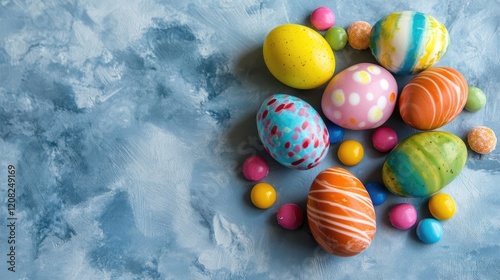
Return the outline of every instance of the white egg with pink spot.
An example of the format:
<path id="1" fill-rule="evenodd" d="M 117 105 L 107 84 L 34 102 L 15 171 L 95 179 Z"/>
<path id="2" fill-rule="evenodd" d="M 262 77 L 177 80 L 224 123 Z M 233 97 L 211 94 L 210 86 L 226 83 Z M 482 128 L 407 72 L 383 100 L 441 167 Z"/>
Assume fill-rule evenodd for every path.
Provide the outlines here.
<path id="1" fill-rule="evenodd" d="M 375 64 L 367 63 L 359 63 L 348 68 L 340 72 L 330 81 L 325 90 L 322 99 L 322 110 L 326 117 L 334 123 L 345 128 L 355 130 L 362 130 L 375 128 L 381 126 L 392 114 L 395 108 L 398 90 L 396 81 L 392 74 L 384 68 Z"/>

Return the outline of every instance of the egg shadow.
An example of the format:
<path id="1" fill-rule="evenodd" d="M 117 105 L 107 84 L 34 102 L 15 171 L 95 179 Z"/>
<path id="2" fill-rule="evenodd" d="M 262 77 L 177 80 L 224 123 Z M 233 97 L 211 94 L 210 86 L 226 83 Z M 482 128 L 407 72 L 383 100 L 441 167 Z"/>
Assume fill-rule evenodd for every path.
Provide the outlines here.
<path id="1" fill-rule="evenodd" d="M 255 93 L 256 97 L 262 100 L 271 94 L 281 92 L 289 94 L 295 94 L 296 90 L 284 85 L 275 78 L 268 69 L 265 63 L 263 55 L 263 49 L 262 45 L 252 46 L 248 51 L 242 53 L 236 60 L 235 66 L 236 70 L 236 74 L 244 87 L 250 92 Z"/>
<path id="2" fill-rule="evenodd" d="M 298 259 L 302 259 L 302 262 L 296 263 L 305 267 L 306 269 L 307 261 L 312 262 L 313 259 L 317 257 L 321 257 L 329 254 L 322 250 L 316 242 L 309 228 L 307 220 L 307 199 L 299 199 L 297 200 L 288 201 L 285 203 L 295 203 L 302 209 L 303 219 L 301 226 L 294 230 L 285 229 L 278 224 L 276 216 L 278 210 L 281 205 L 277 205 L 271 214 L 267 219 L 267 224 L 274 242 L 278 243 L 282 243 L 288 248 L 292 248 L 295 253 L 293 257 Z"/>
<path id="3" fill-rule="evenodd" d="M 251 156 L 256 155 L 264 158 L 269 166 L 273 160 L 265 150 L 259 138 L 256 125 L 255 114 L 247 114 L 238 118 L 237 121 L 228 131 L 226 140 L 231 148 L 227 149 L 232 152 L 229 159 L 235 162 L 235 171 L 240 179 L 247 181 L 242 172 L 242 167 L 245 159 Z"/>

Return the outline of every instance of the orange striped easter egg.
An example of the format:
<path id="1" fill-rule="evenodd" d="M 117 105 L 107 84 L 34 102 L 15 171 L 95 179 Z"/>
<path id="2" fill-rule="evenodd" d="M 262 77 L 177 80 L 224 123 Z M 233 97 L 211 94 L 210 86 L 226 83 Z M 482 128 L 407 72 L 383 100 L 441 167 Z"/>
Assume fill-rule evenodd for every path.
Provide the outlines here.
<path id="1" fill-rule="evenodd" d="M 371 200 L 365 188 L 358 178 L 348 171 L 342 168 L 336 167 L 331 167 L 321 172 L 314 180 L 309 191 L 307 203 L 307 213 L 308 223 L 313 236 L 317 243 L 326 251 L 335 255 L 345 257 L 357 255 L 366 249 L 371 243 L 374 237 L 376 230 L 376 224 L 374 208 Z"/>
<path id="2" fill-rule="evenodd" d="M 447 67 L 434 67 L 426 70 L 420 73 L 412 79 L 409 82 L 403 89 L 400 96 L 399 105 L 400 114 L 406 124 L 414 128 L 421 130 L 432 130 L 445 125 L 455 119 L 465 106 L 467 99 L 468 86 L 466 81 L 462 74 L 453 68 Z"/>

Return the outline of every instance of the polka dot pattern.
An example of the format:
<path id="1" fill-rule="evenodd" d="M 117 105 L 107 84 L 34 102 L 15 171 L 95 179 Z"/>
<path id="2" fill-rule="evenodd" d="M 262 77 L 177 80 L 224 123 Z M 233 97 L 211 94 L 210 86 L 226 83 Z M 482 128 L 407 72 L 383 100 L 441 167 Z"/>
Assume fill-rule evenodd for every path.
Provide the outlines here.
<path id="1" fill-rule="evenodd" d="M 322 104 L 322 108 L 326 117 L 336 124 L 345 128 L 357 130 L 375 128 L 383 124 L 390 116 L 394 110 L 397 97 L 397 85 L 393 76 L 386 70 L 378 65 L 367 63 L 361 63 L 352 66 L 341 72 L 334 77 L 328 85 L 323 95 Z"/>
<path id="2" fill-rule="evenodd" d="M 380 67 L 373 65 L 372 66 L 368 66 L 367 69 L 371 74 L 378 75 L 381 73 Z"/>
<path id="3" fill-rule="evenodd" d="M 345 96 L 342 90 L 336 90 L 332 95 L 332 102 L 337 106 L 342 106 L 344 104 L 345 100 Z"/>
<path id="4" fill-rule="evenodd" d="M 359 104 L 360 102 L 360 98 L 359 94 L 355 93 L 351 93 L 349 96 L 349 103 L 353 106 L 355 106 Z"/>
<path id="5" fill-rule="evenodd" d="M 387 80 L 383 79 L 381 80 L 380 81 L 380 85 L 383 90 L 387 90 L 389 88 L 389 84 Z"/>
<path id="6" fill-rule="evenodd" d="M 353 80 L 358 83 L 364 85 L 366 85 L 370 83 L 371 81 L 371 76 L 368 72 L 364 71 L 358 71 L 353 74 Z"/>

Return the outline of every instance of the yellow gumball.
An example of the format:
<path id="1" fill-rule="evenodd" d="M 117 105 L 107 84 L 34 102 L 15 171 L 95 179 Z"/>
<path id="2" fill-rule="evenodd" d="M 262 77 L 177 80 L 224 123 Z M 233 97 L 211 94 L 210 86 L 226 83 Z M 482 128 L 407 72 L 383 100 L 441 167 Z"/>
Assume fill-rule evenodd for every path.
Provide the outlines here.
<path id="1" fill-rule="evenodd" d="M 338 152 L 337 154 L 340 161 L 344 164 L 348 166 L 353 166 L 359 163 L 363 159 L 364 155 L 364 149 L 362 145 L 358 141 L 352 140 L 347 140 L 343 142 L 342 142 L 340 146 L 339 147 Z"/>
<path id="2" fill-rule="evenodd" d="M 441 220 L 445 220 L 449 219 L 454 216 L 456 210 L 456 206 L 454 201 L 452 197 L 447 194 L 443 193 L 439 193 L 432 196 L 428 204 L 430 212 L 436 219 Z"/>
<path id="3" fill-rule="evenodd" d="M 334 73 L 335 69 L 335 58 L 332 49 L 324 37 L 316 31 L 306 26 L 295 24 L 284 24 L 273 29 L 267 36 L 263 45 L 263 53 L 265 64 L 274 77 L 283 83 L 291 87 L 299 89 L 310 89 L 318 87 L 330 80 Z"/>
<path id="4" fill-rule="evenodd" d="M 269 208 L 273 205 L 276 200 L 276 192 L 274 188 L 270 184 L 266 183 L 259 183 L 255 185 L 254 186 L 251 191 L 251 200 L 253 204 L 257 207 L 261 209 L 265 209 Z"/>

